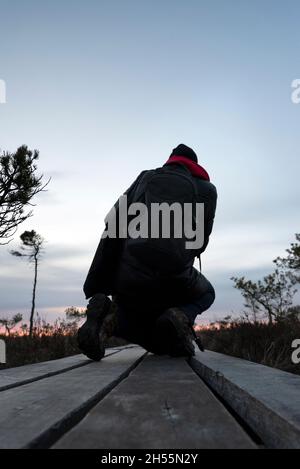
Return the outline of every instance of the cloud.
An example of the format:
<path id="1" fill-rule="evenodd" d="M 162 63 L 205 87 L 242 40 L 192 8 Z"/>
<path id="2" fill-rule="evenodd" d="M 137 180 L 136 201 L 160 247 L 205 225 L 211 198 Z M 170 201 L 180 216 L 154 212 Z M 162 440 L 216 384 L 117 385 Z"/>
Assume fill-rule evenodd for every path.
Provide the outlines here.
<path id="1" fill-rule="evenodd" d="M 76 248 L 72 246 L 58 245 L 52 245 L 46 249 L 38 270 L 38 276 L 36 305 L 37 311 L 42 310 L 57 311 L 59 312 L 69 306 L 76 305 L 85 305 L 86 301 L 82 289 L 83 285 L 91 259 L 88 258 L 87 254 L 88 250 L 84 248 Z M 0 313 L 3 315 L 10 315 L 16 312 L 29 312 L 31 305 L 32 286 L 33 278 L 33 269 L 31 265 L 23 259 L 19 259 L 10 255 L 6 247 L 0 247 Z"/>

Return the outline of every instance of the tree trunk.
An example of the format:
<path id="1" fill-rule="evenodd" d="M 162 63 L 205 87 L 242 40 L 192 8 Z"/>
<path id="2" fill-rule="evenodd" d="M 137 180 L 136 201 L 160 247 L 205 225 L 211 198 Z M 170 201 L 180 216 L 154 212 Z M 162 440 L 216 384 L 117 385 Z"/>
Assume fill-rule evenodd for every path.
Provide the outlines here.
<path id="1" fill-rule="evenodd" d="M 271 313 L 269 312 L 268 311 L 269 320 L 269 324 L 272 325 L 273 323 L 273 318 Z"/>
<path id="2" fill-rule="evenodd" d="M 33 329 L 33 323 L 35 308 L 35 302 L 36 290 L 37 278 L 38 260 L 36 254 L 34 258 L 35 266 L 34 281 L 33 285 L 32 304 L 30 318 L 30 325 L 29 336 L 32 337 Z"/>

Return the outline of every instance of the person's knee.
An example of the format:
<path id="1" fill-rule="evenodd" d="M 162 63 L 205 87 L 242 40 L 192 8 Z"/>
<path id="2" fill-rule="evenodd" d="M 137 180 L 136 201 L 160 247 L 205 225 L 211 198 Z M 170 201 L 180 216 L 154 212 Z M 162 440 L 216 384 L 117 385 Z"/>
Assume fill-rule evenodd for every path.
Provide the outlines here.
<path id="1" fill-rule="evenodd" d="M 198 289 L 197 295 L 195 298 L 195 304 L 199 305 L 200 310 L 198 314 L 202 313 L 211 307 L 214 302 L 216 297 L 215 290 L 211 283 L 206 279 L 204 280 L 201 283 L 201 288 Z"/>
<path id="2" fill-rule="evenodd" d="M 210 284 L 209 288 L 208 289 L 206 294 L 208 298 L 208 302 L 209 304 L 208 308 L 214 303 L 216 296 L 214 287 Z"/>
<path id="3" fill-rule="evenodd" d="M 200 274 L 196 286 L 195 291 L 196 295 L 200 297 L 209 294 L 212 299 L 212 303 L 215 299 L 215 292 L 214 288 L 210 282 L 204 275 Z"/>

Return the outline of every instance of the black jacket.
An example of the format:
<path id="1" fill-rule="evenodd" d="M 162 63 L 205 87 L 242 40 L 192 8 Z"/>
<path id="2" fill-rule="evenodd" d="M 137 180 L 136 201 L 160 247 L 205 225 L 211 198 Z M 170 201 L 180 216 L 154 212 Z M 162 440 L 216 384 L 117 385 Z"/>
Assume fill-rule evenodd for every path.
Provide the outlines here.
<path id="1" fill-rule="evenodd" d="M 142 295 L 143 290 L 155 289 L 157 284 L 164 285 L 163 279 L 159 278 L 151 271 L 138 263 L 135 259 L 131 258 L 124 248 L 124 239 L 114 238 L 106 238 L 100 239 L 100 241 L 83 287 L 85 295 L 87 299 L 100 292 L 110 296 L 116 294 L 132 296 L 139 291 Z M 215 186 L 211 183 L 205 180 L 195 177 L 197 189 L 197 201 L 204 204 L 204 243 L 198 254 L 200 255 L 206 249 L 213 226 L 215 214 L 217 198 L 217 192 Z M 168 278 L 168 284 L 174 280 L 174 285 L 180 278 L 180 284 L 190 287 L 196 280 L 192 261 L 180 275 L 175 275 L 173 279 Z M 135 191 L 142 178 L 150 172 L 148 171 L 143 171 L 126 192 L 128 204 L 133 201 Z M 169 166 L 182 171 L 187 169 L 178 164 Z M 117 216 L 118 214 L 118 200 L 115 206 Z"/>

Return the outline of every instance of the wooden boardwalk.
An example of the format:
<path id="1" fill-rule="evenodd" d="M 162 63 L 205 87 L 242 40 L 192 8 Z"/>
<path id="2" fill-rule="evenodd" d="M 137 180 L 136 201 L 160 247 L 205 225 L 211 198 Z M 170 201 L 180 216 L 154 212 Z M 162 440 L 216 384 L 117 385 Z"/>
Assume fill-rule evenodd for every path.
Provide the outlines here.
<path id="1" fill-rule="evenodd" d="M 0 371 L 0 448 L 39 448 L 152 449 L 176 449 L 286 447 L 300 448 L 300 377 L 212 352 L 199 353 L 191 360 L 154 356 L 137 345 L 108 349 L 102 362 L 94 363 L 80 355 L 59 360 Z"/>

